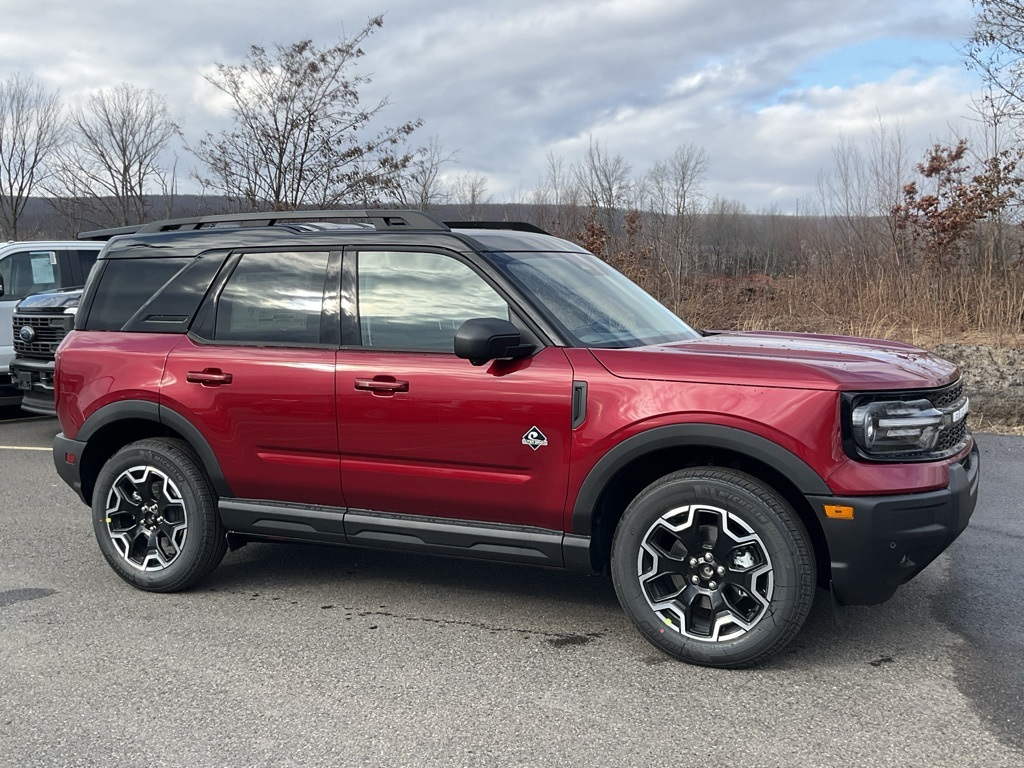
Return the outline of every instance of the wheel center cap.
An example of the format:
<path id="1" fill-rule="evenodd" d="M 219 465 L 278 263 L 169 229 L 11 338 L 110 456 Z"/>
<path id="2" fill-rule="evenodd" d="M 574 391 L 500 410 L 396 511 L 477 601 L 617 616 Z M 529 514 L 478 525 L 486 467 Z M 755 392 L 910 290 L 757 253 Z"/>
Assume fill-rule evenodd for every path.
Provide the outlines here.
<path id="1" fill-rule="evenodd" d="M 713 566 L 709 564 L 701 565 L 700 572 L 702 577 L 706 579 L 710 579 L 715 573 Z"/>

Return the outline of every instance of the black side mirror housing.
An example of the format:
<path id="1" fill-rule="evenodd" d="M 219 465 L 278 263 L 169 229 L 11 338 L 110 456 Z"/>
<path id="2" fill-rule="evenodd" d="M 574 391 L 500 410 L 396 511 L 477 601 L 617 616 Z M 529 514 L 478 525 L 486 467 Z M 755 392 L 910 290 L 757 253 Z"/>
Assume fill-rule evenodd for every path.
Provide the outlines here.
<path id="1" fill-rule="evenodd" d="M 519 330 L 509 321 L 496 318 L 474 318 L 465 321 L 459 328 L 454 339 L 454 351 L 457 357 L 467 359 L 475 366 L 481 366 L 492 360 L 525 357 L 532 353 L 534 349 L 532 345 L 522 345 Z"/>

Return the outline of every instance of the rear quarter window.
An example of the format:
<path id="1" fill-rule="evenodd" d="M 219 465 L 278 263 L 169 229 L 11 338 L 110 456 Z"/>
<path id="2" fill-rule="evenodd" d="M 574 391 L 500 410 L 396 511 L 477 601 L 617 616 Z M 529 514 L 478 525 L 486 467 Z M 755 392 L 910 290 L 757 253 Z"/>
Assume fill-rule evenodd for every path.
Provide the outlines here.
<path id="1" fill-rule="evenodd" d="M 149 258 L 145 259 L 112 259 L 107 261 L 100 275 L 93 302 L 84 327 L 88 330 L 105 331 L 121 330 L 147 301 L 180 271 L 192 262 L 192 258 Z"/>

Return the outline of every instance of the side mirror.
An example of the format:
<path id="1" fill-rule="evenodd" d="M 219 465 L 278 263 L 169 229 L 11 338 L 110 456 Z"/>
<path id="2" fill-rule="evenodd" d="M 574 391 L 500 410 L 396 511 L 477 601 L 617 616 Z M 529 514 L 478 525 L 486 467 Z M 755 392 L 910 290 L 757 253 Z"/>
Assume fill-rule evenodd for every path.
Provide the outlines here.
<path id="1" fill-rule="evenodd" d="M 492 360 L 506 358 L 518 358 L 527 356 L 533 352 L 533 345 L 522 345 L 519 331 L 510 321 L 494 318 L 474 318 L 464 322 L 457 331 L 454 340 L 454 351 L 457 357 L 467 359 L 475 366 L 481 366 Z"/>

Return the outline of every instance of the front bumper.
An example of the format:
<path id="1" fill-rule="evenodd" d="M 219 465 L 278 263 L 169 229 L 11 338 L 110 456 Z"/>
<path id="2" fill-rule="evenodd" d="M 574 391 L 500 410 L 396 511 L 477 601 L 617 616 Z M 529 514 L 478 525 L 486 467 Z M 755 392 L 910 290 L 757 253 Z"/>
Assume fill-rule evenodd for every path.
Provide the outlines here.
<path id="1" fill-rule="evenodd" d="M 863 497 L 807 496 L 821 521 L 831 556 L 831 581 L 833 592 L 840 603 L 849 605 L 876 604 L 889 599 L 899 587 L 919 573 L 955 540 L 966 527 L 977 503 L 979 483 L 980 456 L 976 444 L 966 458 L 949 465 L 949 487 L 938 491 L 915 494 Z M 853 507 L 852 519 L 828 518 L 824 512 L 825 505 Z"/>
<path id="2" fill-rule="evenodd" d="M 11 377 L 14 385 L 20 389 L 22 395 L 21 406 L 23 410 L 49 416 L 56 416 L 54 393 L 54 376 L 55 364 L 53 360 L 36 360 L 25 358 L 16 358 L 11 365 Z"/>
<path id="3" fill-rule="evenodd" d="M 13 384 L 10 374 L 6 372 L 0 374 L 0 406 L 16 405 L 20 404 L 22 397 L 20 389 Z"/>
<path id="4" fill-rule="evenodd" d="M 64 482 L 72 488 L 84 502 L 89 503 L 83 493 L 80 466 L 86 443 L 66 438 L 63 433 L 59 433 L 54 439 L 53 448 L 53 460 L 58 474 Z"/>

